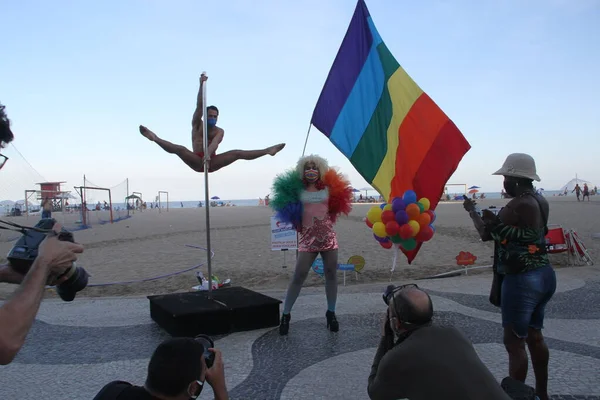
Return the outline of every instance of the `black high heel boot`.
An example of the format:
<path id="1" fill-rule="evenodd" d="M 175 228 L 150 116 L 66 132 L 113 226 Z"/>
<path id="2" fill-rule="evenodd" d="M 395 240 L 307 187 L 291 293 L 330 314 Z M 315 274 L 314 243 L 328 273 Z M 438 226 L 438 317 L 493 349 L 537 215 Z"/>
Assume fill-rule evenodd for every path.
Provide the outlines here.
<path id="1" fill-rule="evenodd" d="M 339 330 L 339 324 L 336 318 L 335 312 L 327 311 L 326 313 L 327 323 L 327 327 L 330 331 L 334 332 L 338 332 Z"/>
<path id="2" fill-rule="evenodd" d="M 287 335 L 289 330 L 289 323 L 291 318 L 291 314 L 282 314 L 282 315 L 279 327 L 279 334 L 282 335 Z"/>

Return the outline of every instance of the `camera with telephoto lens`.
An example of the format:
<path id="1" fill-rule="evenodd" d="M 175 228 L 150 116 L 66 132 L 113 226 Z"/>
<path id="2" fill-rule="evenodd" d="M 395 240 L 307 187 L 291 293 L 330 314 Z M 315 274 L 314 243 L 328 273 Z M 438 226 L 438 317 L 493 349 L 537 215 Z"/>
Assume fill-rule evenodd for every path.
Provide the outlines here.
<path id="1" fill-rule="evenodd" d="M 214 348 L 214 342 L 209 336 L 200 334 L 193 338 L 202 345 L 204 349 L 204 354 L 205 361 L 207 368 L 211 368 L 214 362 L 215 357 L 214 353 L 207 350 L 210 348 Z"/>
<path id="2" fill-rule="evenodd" d="M 20 274 L 25 275 L 29 270 L 38 255 L 39 246 L 51 231 L 57 220 L 51 218 L 41 219 L 33 228 L 24 228 L 23 234 L 10 251 L 7 258 L 12 268 Z M 77 267 L 74 262 L 71 267 L 56 279 L 61 279 L 66 276 L 68 278 L 56 287 L 57 292 L 63 301 L 73 301 L 77 293 L 87 287 L 89 275 L 83 267 Z M 58 236 L 58 240 L 65 241 L 74 242 L 74 238 L 72 233 L 62 228 Z"/>

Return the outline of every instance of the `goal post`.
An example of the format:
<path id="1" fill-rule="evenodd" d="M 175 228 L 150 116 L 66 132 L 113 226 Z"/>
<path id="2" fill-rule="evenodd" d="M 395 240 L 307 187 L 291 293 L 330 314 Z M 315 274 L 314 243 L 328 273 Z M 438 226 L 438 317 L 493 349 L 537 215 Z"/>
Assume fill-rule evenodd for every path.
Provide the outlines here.
<path id="1" fill-rule="evenodd" d="M 75 187 L 75 189 L 81 198 L 82 225 L 86 226 L 90 226 L 91 222 L 89 213 L 93 211 L 97 213 L 100 212 L 108 211 L 109 222 L 113 224 L 113 209 L 111 189 L 106 188 L 83 186 Z M 98 193 L 105 193 L 105 198 L 108 196 L 108 204 L 104 199 L 104 206 L 100 200 L 99 201 Z M 89 202 L 96 203 L 92 211 L 88 206 Z M 99 221 L 102 221 L 100 215 L 96 214 Z"/>
<path id="2" fill-rule="evenodd" d="M 162 212 L 162 195 L 166 195 L 166 211 L 169 211 L 169 195 L 168 191 L 159 191 L 157 197 L 158 201 L 159 213 Z"/>
<path id="3" fill-rule="evenodd" d="M 450 195 L 451 191 L 450 192 L 449 187 L 453 187 L 457 190 L 462 191 L 465 196 L 467 193 L 467 184 L 446 184 L 444 189 L 443 196 L 443 200 L 445 200 L 449 198 L 450 200 L 454 200 L 454 198 Z M 457 194 L 457 192 L 452 192 L 453 194 Z"/>

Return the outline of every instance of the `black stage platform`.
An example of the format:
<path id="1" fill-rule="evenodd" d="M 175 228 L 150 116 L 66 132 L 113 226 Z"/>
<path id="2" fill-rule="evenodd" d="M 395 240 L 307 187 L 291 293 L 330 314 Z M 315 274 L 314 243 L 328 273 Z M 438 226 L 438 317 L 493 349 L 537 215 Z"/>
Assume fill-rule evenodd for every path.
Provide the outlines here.
<path id="1" fill-rule="evenodd" d="M 208 299 L 208 291 L 201 291 L 149 296 L 151 318 L 162 328 L 173 336 L 194 336 L 200 334 L 214 335 L 272 327 L 279 325 L 279 305 L 281 301 L 242 287 L 230 287 L 212 290 L 213 299 Z"/>

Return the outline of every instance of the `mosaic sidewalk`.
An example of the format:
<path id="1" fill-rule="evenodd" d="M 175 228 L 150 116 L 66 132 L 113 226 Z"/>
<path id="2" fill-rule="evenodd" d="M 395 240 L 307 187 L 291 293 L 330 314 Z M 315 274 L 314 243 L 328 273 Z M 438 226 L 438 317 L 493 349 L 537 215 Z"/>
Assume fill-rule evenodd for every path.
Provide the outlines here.
<path id="1" fill-rule="evenodd" d="M 232 399 L 367 399 L 366 383 L 377 344 L 384 307 L 381 297 L 385 285 L 340 285 L 337 313 L 341 331 L 333 334 L 326 329 L 324 288 L 305 288 L 293 309 L 290 335 L 281 338 L 276 328 L 236 333 L 217 338 L 216 345 L 224 353 L 227 382 Z M 106 382 L 118 379 L 140 384 L 144 381 L 148 360 L 157 344 L 169 336 L 149 318 L 149 304 L 147 298 L 78 299 L 72 303 L 45 301 L 25 346 L 11 365 L 0 368 L 0 399 L 39 398 L 50 400 L 91 399 Z M 558 269 L 558 292 L 548 306 L 545 333 L 551 353 L 549 389 L 553 399 L 600 399 L 600 274 L 597 268 Z M 472 341 L 481 357 L 499 381 L 507 375 L 507 356 L 502 344 L 501 319 L 497 309 L 487 302 L 490 279 L 489 274 L 417 282 L 433 296 L 436 323 L 452 324 L 462 329 Z M 268 290 L 267 295 L 283 299 L 284 292 Z M 530 365 L 528 383 L 534 386 L 533 371 Z M 207 389 L 200 398 L 212 398 L 212 392 Z"/>

